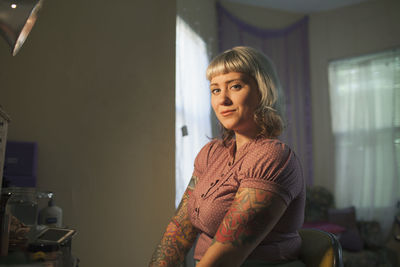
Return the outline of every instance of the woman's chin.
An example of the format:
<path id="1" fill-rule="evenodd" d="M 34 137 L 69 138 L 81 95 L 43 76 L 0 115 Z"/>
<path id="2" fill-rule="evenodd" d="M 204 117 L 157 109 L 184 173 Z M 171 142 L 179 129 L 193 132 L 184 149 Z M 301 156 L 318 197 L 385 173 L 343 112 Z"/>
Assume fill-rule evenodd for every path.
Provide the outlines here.
<path id="1" fill-rule="evenodd" d="M 232 125 L 228 125 L 224 124 L 226 125 L 222 124 L 225 129 L 230 131 L 230 130 L 234 131 L 234 126 Z"/>

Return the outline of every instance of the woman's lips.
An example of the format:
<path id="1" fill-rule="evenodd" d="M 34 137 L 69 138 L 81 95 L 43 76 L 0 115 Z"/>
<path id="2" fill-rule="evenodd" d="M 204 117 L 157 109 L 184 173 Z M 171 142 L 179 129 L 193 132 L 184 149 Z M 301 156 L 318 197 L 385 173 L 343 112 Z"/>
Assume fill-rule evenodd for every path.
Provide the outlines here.
<path id="1" fill-rule="evenodd" d="M 230 115 L 234 112 L 235 112 L 234 108 L 233 110 L 228 110 L 220 112 L 221 115 L 225 117 Z"/>

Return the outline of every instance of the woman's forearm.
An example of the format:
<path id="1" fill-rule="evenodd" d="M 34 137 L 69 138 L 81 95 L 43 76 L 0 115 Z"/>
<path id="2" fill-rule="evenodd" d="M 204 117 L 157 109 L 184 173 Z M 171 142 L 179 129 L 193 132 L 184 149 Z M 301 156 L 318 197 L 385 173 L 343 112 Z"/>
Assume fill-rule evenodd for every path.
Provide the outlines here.
<path id="1" fill-rule="evenodd" d="M 230 208 L 226 214 L 215 235 L 212 243 L 197 266 L 200 267 L 229 267 L 240 266 L 260 242 L 265 238 L 281 217 L 286 208 L 286 203 L 278 196 L 271 192 L 265 190 L 252 188 L 239 188 Z"/>
<path id="2" fill-rule="evenodd" d="M 195 240 L 197 235 L 197 231 L 193 227 L 190 222 L 190 221 L 178 223 L 173 219 L 169 224 L 161 240 L 153 254 L 149 266 L 153 267 L 154 266 L 177 266 L 182 263 L 187 252 L 189 251 Z"/>
<path id="3" fill-rule="evenodd" d="M 193 185 L 197 178 L 192 176 L 192 180 L 183 196 L 180 204 L 175 215 L 167 227 L 165 232 L 152 257 L 149 265 L 150 267 L 159 266 L 177 266 L 182 263 L 186 254 L 190 249 L 197 237 L 198 231 L 192 224 L 189 218 L 187 204 L 190 195 L 193 190 L 194 185 Z"/>

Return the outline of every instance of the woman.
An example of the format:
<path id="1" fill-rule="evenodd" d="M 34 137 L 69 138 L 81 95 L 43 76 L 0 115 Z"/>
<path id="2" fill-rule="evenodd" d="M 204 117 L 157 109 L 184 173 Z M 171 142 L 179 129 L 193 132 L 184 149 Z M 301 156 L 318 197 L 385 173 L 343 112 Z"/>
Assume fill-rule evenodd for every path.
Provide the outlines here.
<path id="1" fill-rule="evenodd" d="M 210 81 L 211 103 L 214 111 L 223 129 L 222 140 L 213 140 L 204 146 L 196 157 L 193 176 L 178 208 L 153 255 L 150 266 L 178 266 L 184 259 L 185 255 L 198 236 L 194 256 L 198 267 L 211 266 L 277 266 L 305 266 L 297 259 L 301 244 L 301 239 L 297 231 L 303 222 L 305 199 L 305 185 L 299 161 L 291 149 L 277 139 L 283 130 L 282 97 L 278 80 L 271 63 L 264 55 L 249 47 L 235 47 L 214 58 L 207 70 L 207 77 Z"/>

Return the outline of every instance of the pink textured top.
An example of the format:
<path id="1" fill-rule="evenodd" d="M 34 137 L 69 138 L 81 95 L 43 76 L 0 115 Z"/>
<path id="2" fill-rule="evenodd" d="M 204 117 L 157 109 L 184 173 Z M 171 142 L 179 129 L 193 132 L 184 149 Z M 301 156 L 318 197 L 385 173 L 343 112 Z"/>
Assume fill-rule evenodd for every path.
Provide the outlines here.
<path id="1" fill-rule="evenodd" d="M 249 259 L 264 260 L 268 262 L 276 262 L 297 259 L 301 244 L 301 239 L 297 231 L 302 226 L 304 217 L 305 195 L 305 186 L 300 163 L 293 151 L 286 145 L 278 140 L 261 138 L 248 142 L 236 152 L 234 163 L 233 156 L 235 148 L 235 141 L 231 142 L 229 146 L 225 147 L 220 140 L 214 140 L 205 145 L 196 157 L 193 175 L 199 178 L 198 182 L 188 201 L 188 211 L 192 224 L 201 231 L 195 250 L 194 259 L 200 260 L 210 245 L 215 234 L 226 213 L 230 207 L 236 193 L 240 187 L 263 189 L 272 192 L 282 198 L 287 205 L 287 209 L 277 224 L 273 229 L 254 251 L 250 254 Z"/>

